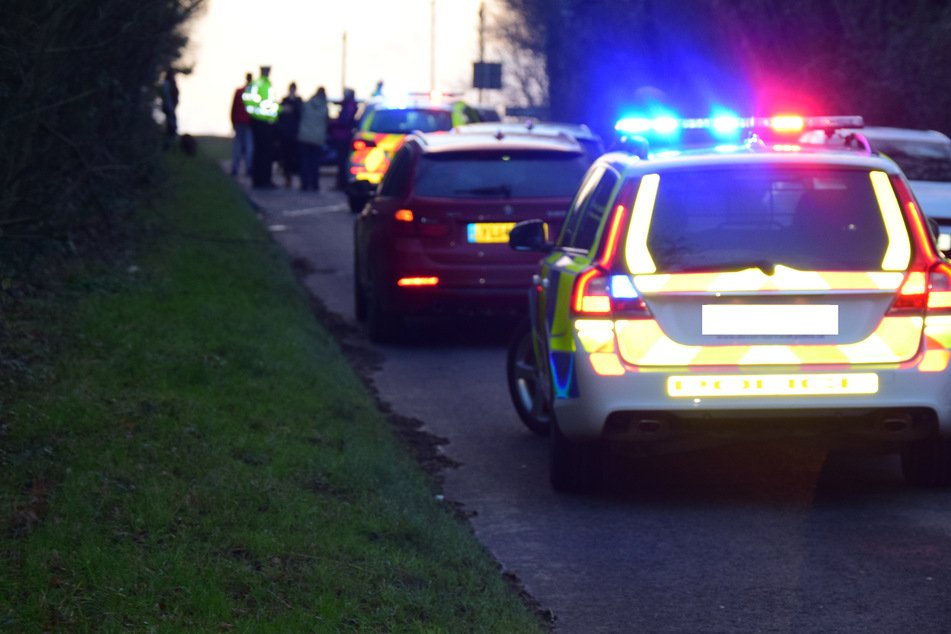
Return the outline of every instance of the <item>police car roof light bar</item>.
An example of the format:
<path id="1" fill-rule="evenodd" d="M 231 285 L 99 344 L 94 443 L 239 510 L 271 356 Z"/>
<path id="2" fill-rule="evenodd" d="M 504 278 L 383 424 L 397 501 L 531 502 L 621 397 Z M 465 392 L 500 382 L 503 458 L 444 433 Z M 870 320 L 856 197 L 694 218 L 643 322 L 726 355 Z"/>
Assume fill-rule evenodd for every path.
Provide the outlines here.
<path id="1" fill-rule="evenodd" d="M 743 130 L 771 130 L 777 132 L 797 132 L 807 130 L 834 130 L 844 128 L 864 128 L 864 119 L 860 116 L 818 116 L 802 117 L 794 115 L 785 115 L 770 117 L 725 117 L 676 119 L 671 117 L 650 118 L 627 118 L 619 120 L 614 127 L 618 133 L 642 135 L 646 133 L 665 135 L 673 134 L 678 130 L 696 130 L 711 129 L 722 133 Z"/>

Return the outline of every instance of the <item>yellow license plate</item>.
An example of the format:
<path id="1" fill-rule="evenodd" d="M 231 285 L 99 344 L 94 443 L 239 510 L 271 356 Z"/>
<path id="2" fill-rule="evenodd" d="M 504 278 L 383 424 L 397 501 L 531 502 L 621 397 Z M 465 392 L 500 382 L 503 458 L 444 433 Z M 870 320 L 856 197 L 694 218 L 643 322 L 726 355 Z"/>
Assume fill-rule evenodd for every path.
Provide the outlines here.
<path id="1" fill-rule="evenodd" d="M 672 397 L 681 397 L 748 396 L 752 397 L 773 396 L 807 396 L 869 394 L 878 393 L 878 375 L 873 373 L 860 374 L 792 374 L 770 375 L 735 375 L 713 376 L 707 375 L 689 376 L 669 376 L 667 385 L 668 395 Z"/>
<path id="2" fill-rule="evenodd" d="M 504 243 L 508 241 L 508 236 L 511 229 L 515 226 L 515 222 L 498 222 L 496 223 L 471 223 L 467 225 L 467 241 L 470 243 Z"/>

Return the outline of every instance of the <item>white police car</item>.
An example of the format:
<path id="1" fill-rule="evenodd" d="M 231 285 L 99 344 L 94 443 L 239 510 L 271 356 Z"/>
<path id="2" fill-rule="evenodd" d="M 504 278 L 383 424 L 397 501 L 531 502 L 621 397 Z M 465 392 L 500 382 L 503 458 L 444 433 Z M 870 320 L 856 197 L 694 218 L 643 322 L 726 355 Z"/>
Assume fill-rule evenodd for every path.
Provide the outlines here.
<path id="1" fill-rule="evenodd" d="M 550 480 L 555 489 L 582 489 L 598 481 L 601 451 L 607 443 L 660 454 L 752 438 L 812 437 L 837 444 L 900 452 L 905 479 L 917 485 L 949 486 L 951 474 L 951 267 L 939 252 L 905 176 L 893 161 L 871 152 L 764 141 L 761 133 L 741 144 L 639 157 L 621 152 L 606 153 L 592 165 L 574 199 L 559 237 L 548 243 L 540 221 L 521 222 L 509 235 L 512 248 L 544 253 L 530 292 L 531 330 L 509 359 L 512 394 L 521 398 L 519 414 L 550 430 Z M 736 127 L 769 130 L 797 125 L 788 119 L 736 119 Z M 854 118 L 821 117 L 797 123 L 826 131 L 855 124 Z M 714 121 L 682 120 L 678 127 L 713 125 Z"/>
<path id="2" fill-rule="evenodd" d="M 800 141 L 808 143 L 847 144 L 856 147 L 867 145 L 870 150 L 888 156 L 902 168 L 925 215 L 936 222 L 939 230 L 938 247 L 943 253 L 951 252 L 951 139 L 939 131 L 869 126 L 856 129 L 837 130 L 832 136 L 820 131 L 811 131 L 803 134 Z"/>

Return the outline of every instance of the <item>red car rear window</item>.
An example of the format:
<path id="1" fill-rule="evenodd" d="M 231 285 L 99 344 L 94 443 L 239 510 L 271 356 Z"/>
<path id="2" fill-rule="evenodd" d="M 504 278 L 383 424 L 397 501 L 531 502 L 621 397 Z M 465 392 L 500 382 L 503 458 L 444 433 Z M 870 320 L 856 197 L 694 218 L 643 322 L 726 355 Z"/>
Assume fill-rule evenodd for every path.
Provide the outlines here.
<path id="1" fill-rule="evenodd" d="M 550 197 L 571 198 L 579 185 L 590 163 L 584 153 L 534 151 L 489 151 L 444 153 L 423 155 L 417 167 L 415 181 L 416 194 L 425 197 L 475 198 L 537 198 Z"/>

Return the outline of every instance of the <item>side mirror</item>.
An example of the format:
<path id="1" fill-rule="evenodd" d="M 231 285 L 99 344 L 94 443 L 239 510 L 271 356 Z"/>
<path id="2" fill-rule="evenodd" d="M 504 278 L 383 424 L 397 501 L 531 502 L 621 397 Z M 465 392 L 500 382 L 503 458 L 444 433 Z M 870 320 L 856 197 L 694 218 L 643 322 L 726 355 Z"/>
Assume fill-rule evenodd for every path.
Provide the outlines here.
<path id="1" fill-rule="evenodd" d="M 544 221 L 536 219 L 519 222 L 509 233 L 509 244 L 511 248 L 517 251 L 532 251 L 548 253 L 553 249 L 554 245 L 547 240 L 547 227 Z"/>

